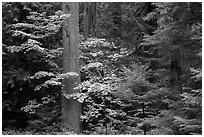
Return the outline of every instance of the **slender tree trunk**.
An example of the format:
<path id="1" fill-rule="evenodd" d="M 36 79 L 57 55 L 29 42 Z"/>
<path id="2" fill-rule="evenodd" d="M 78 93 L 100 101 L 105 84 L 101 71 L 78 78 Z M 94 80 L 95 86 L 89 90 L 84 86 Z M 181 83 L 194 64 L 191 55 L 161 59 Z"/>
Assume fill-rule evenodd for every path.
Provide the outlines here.
<path id="1" fill-rule="evenodd" d="M 90 4 L 88 1 L 85 5 L 85 9 L 84 20 L 84 34 L 85 38 L 87 38 L 89 34 L 89 11 L 90 13 L 89 9 L 90 11 L 89 4 Z"/>
<path id="2" fill-rule="evenodd" d="M 120 11 L 122 11 L 121 7 L 121 3 L 119 2 L 114 2 L 110 5 L 113 6 L 113 10 L 112 14 L 113 18 L 113 22 L 116 26 L 116 28 L 113 28 L 113 35 L 116 37 L 121 37 L 121 25 L 122 21 L 121 23 L 122 19 L 121 20 L 122 16 L 122 12 Z"/>
<path id="3" fill-rule="evenodd" d="M 94 36 L 96 36 L 96 30 L 95 32 L 96 24 L 96 2 L 88 2 L 85 4 L 85 8 L 84 23 L 84 30 L 85 38 L 89 36 L 89 35 Z"/>
<path id="4" fill-rule="evenodd" d="M 63 37 L 63 41 L 62 41 L 64 49 L 63 52 L 63 73 L 72 72 L 80 73 L 79 72 L 79 28 L 78 3 L 76 2 L 72 2 L 70 3 L 62 3 L 62 9 L 65 14 L 70 14 L 70 18 L 64 20 L 63 25 L 62 33 Z M 68 99 L 63 96 L 62 97 L 62 129 L 66 131 L 73 131 L 77 133 L 81 132 L 80 131 L 80 118 L 79 120 L 80 115 L 81 107 L 80 103 L 76 100 L 72 99 Z M 80 82 L 80 78 L 78 77 L 73 77 L 71 78 L 67 78 L 63 80 L 64 88 L 63 86 L 62 92 L 67 93 L 65 94 L 70 94 L 78 92 L 77 90 L 74 90 L 74 86 L 75 88 Z"/>
<path id="5" fill-rule="evenodd" d="M 91 27 L 90 28 L 92 36 L 96 36 L 96 29 L 95 31 L 96 27 L 96 2 L 92 2 L 91 5 L 90 9 L 91 7 Z"/>

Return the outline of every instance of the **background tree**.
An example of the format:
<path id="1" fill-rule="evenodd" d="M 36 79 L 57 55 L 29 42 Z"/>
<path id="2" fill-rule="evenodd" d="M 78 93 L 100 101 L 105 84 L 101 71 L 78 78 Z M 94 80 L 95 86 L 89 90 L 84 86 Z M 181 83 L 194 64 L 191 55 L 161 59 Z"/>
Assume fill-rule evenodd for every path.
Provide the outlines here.
<path id="1" fill-rule="evenodd" d="M 96 8 L 96 2 L 87 2 L 85 3 L 84 12 L 84 33 L 85 35 L 83 36 L 88 37 L 89 35 L 93 36 L 96 36 L 96 13 L 97 15 Z"/>
<path id="2" fill-rule="evenodd" d="M 155 11 L 148 14 L 145 20 L 148 20 L 156 17 L 158 21 L 158 27 L 153 35 L 146 35 L 144 40 L 145 40 L 144 46 L 150 47 L 152 51 L 156 51 L 156 58 L 160 65 L 156 71 L 155 75 L 159 77 L 158 81 L 157 81 L 160 86 L 165 87 L 164 91 L 168 91 L 172 95 L 166 95 L 162 100 L 169 104 L 170 109 L 163 112 L 164 118 L 167 116 L 170 123 L 178 125 L 177 131 L 175 127 L 170 129 L 176 134 L 197 134 L 201 133 L 201 126 L 199 122 L 201 115 L 198 113 L 192 117 L 186 116 L 191 113 L 192 108 L 188 108 L 188 112 L 183 107 L 193 100 L 194 99 L 199 100 L 196 105 L 194 103 L 193 107 L 195 112 L 201 111 L 200 104 L 200 99 L 199 88 L 195 90 L 194 88 L 196 88 L 186 84 L 190 80 L 192 80 L 193 72 L 194 68 L 200 69 L 201 59 L 198 55 L 200 52 L 201 46 L 200 35 L 201 30 L 201 3 L 153 3 L 157 7 Z M 198 121 L 194 123 L 194 124 L 189 121 Z M 190 130 L 190 127 L 194 127 L 194 128 Z M 195 95 L 194 92 L 199 92 Z M 186 98 L 190 99 L 187 102 Z M 200 28 L 200 29 L 196 30 L 195 28 Z M 191 60 L 193 58 L 196 60 Z M 192 94 L 196 96 L 193 97 Z M 183 108 L 182 110 L 179 108 Z"/>

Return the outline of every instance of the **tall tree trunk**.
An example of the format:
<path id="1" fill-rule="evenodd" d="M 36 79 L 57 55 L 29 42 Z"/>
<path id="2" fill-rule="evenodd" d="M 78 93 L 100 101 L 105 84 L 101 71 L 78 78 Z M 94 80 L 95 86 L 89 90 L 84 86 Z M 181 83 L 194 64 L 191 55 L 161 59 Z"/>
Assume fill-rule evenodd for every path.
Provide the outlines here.
<path id="1" fill-rule="evenodd" d="M 122 19 L 122 12 L 120 11 L 122 11 L 121 7 L 121 3 L 119 2 L 114 2 L 112 3 L 111 4 L 111 5 L 113 8 L 112 14 L 113 18 L 113 23 L 114 23 L 116 27 L 114 28 L 113 29 L 113 35 L 118 38 L 119 37 L 121 37 L 121 25 L 122 21 L 121 23 Z"/>
<path id="2" fill-rule="evenodd" d="M 91 27 L 90 28 L 92 36 L 96 36 L 96 29 L 95 31 L 96 27 L 96 2 L 92 2 L 91 5 L 90 9 L 91 7 L 91 18 L 90 16 L 91 20 Z"/>
<path id="3" fill-rule="evenodd" d="M 89 36 L 89 35 L 94 36 L 96 36 L 96 30 L 95 32 L 96 22 L 96 2 L 88 2 L 85 4 L 85 8 L 84 23 L 84 30 L 85 38 Z"/>
<path id="4" fill-rule="evenodd" d="M 79 72 L 79 22 L 78 9 L 79 7 L 77 2 L 72 2 L 70 3 L 62 3 L 62 9 L 65 14 L 70 14 L 70 18 L 64 20 L 63 25 L 62 33 L 63 37 L 63 48 L 64 46 L 63 55 L 63 73 L 72 72 L 80 73 Z M 80 115 L 81 107 L 80 103 L 76 100 L 72 99 L 68 99 L 63 96 L 62 97 L 62 128 L 66 131 L 73 131 L 77 133 L 81 132 L 80 131 L 80 118 L 79 120 Z M 63 80 L 64 87 L 63 87 L 62 91 L 67 94 L 70 94 L 78 92 L 77 90 L 74 90 L 74 86 L 75 88 L 80 82 L 80 78 L 78 77 L 70 77 L 72 78 L 67 78 Z"/>
<path id="5" fill-rule="evenodd" d="M 85 9 L 84 20 L 84 34 L 85 38 L 87 38 L 89 34 L 89 15 L 90 17 L 89 11 L 90 13 L 89 8 L 89 4 L 90 4 L 88 1 L 85 5 Z"/>

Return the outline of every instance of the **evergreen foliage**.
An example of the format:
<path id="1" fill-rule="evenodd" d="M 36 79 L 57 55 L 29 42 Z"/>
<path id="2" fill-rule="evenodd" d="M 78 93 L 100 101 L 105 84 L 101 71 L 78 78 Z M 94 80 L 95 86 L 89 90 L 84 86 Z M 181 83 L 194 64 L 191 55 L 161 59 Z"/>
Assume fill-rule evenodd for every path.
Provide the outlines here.
<path id="1" fill-rule="evenodd" d="M 79 42 L 80 54 L 79 60 L 80 70 L 80 74 L 69 72 L 62 75 L 62 23 L 64 19 L 69 19 L 70 14 L 64 14 L 61 10 L 61 3 L 37 2 L 6 2 L 2 4 L 2 126 L 3 134 L 76 134 L 72 132 L 61 132 L 61 97 L 64 96 L 68 99 L 72 98 L 79 101 L 82 105 L 81 124 L 81 134 L 108 134 L 112 135 L 121 134 L 148 135 L 202 135 L 202 129 L 202 13 L 202 3 L 196 2 L 172 2 L 146 3 L 148 2 L 134 3 L 127 2 L 121 3 L 109 3 L 105 2 L 97 3 L 96 12 L 96 24 L 95 28 L 96 35 L 88 37 L 84 35 L 83 20 L 85 3 L 80 3 L 79 8 L 80 44 Z M 64 86 L 62 82 L 64 78 L 76 77 L 80 75 L 81 80 L 81 84 L 74 88 L 81 92 L 68 95 L 61 92 L 61 88 Z"/>

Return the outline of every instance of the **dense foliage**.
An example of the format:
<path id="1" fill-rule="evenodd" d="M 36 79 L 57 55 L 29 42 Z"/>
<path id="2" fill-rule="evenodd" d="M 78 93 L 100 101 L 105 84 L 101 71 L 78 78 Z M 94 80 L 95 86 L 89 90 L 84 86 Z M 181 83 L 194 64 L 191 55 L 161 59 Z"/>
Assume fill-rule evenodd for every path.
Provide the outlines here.
<path id="1" fill-rule="evenodd" d="M 134 134 L 139 135 L 143 134 L 154 135 L 187 135 L 202 134 L 202 39 L 202 16 L 201 3 L 128 3 L 110 3 L 102 2 L 97 4 L 96 37 L 91 37 L 85 38 L 83 30 L 83 20 L 85 3 L 80 3 L 79 11 L 80 27 L 80 71 L 81 83 L 77 88 L 81 92 L 70 95 L 63 95 L 69 98 L 73 98 L 78 100 L 82 105 L 82 113 L 80 118 L 82 123 L 82 130 L 81 134 Z M 15 3 L 2 3 L 2 112 L 3 134 L 75 134 L 61 132 L 61 95 L 62 81 L 65 77 L 76 76 L 71 73 L 62 74 L 62 20 L 68 16 L 61 11 L 61 3 L 36 3 L 17 2 Z"/>

